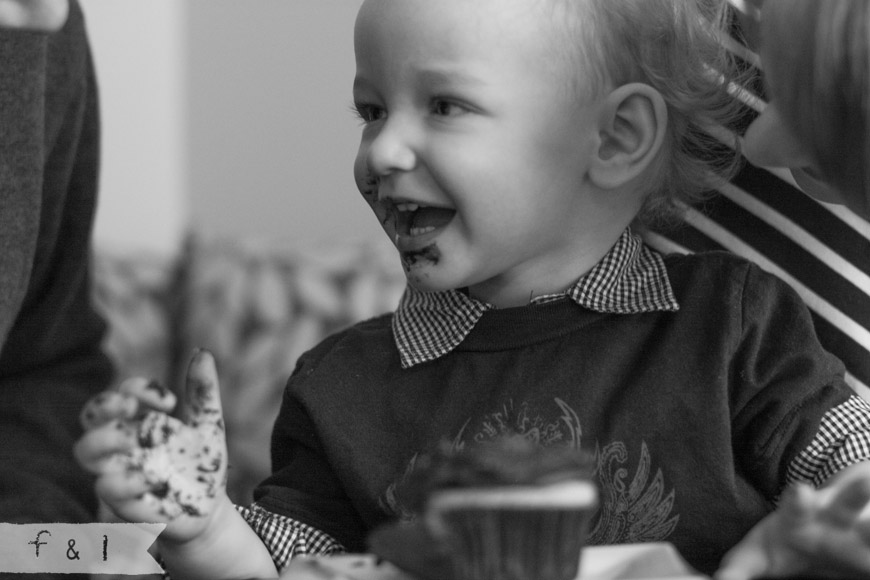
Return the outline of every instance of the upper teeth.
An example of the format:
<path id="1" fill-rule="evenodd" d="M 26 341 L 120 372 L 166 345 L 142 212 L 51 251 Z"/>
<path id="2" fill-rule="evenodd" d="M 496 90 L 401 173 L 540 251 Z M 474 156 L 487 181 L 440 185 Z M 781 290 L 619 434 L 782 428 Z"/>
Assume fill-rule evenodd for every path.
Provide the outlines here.
<path id="1" fill-rule="evenodd" d="M 418 210 L 420 206 L 416 203 L 408 202 L 403 202 L 395 204 L 395 208 L 399 211 L 406 212 L 410 212 Z"/>

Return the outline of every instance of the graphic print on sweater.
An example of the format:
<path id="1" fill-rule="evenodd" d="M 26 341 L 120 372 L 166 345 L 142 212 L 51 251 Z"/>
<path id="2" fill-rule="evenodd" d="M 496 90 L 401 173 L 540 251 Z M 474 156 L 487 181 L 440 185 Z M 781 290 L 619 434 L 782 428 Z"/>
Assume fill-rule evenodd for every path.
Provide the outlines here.
<path id="1" fill-rule="evenodd" d="M 600 504 L 587 541 L 593 545 L 663 541 L 673 533 L 679 521 L 679 515 L 673 513 L 675 494 L 673 489 L 668 490 L 664 475 L 660 469 L 653 470 L 654 461 L 645 442 L 641 442 L 640 450 L 630 450 L 622 440 L 604 443 L 596 442 L 594 450 L 594 476 L 598 481 L 600 492 Z M 460 451 L 469 443 L 485 441 L 507 434 L 519 434 L 542 445 L 565 444 L 577 449 L 582 449 L 583 432 L 578 414 L 562 399 L 553 398 L 553 413 L 535 412 L 526 402 L 516 405 L 510 400 L 499 410 L 486 414 L 475 425 L 470 418 L 451 440 L 450 449 Z M 382 507 L 403 519 L 410 519 L 414 516 L 399 500 L 398 490 L 413 471 L 418 455 L 414 455 L 400 480 L 391 484 L 381 499 Z M 629 477 L 632 451 L 639 454 L 633 476 Z"/>

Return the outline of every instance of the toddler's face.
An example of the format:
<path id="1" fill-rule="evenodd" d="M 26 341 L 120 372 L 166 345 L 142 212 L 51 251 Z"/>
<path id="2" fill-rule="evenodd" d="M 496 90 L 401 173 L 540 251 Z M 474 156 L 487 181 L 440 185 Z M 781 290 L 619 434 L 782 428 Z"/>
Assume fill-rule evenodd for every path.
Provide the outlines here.
<path id="1" fill-rule="evenodd" d="M 599 219 L 586 194 L 588 161 L 596 138 L 597 104 L 585 104 L 572 88 L 572 75 L 583 75 L 554 41 L 554 22 L 540 2 L 519 0 L 366 0 L 358 18 L 355 37 L 357 67 L 353 99 L 364 124 L 355 170 L 357 185 L 399 250 L 410 283 L 425 291 L 468 287 L 473 296 L 500 306 L 528 301 L 530 289 L 537 293 L 562 290 L 577 276 L 571 261 L 583 247 L 582 236 L 591 235 Z"/>
<path id="2" fill-rule="evenodd" d="M 44 31 L 53 31 L 62 27 L 66 20 L 69 8 L 67 0 L 0 0 L 0 28 L 22 29 Z"/>

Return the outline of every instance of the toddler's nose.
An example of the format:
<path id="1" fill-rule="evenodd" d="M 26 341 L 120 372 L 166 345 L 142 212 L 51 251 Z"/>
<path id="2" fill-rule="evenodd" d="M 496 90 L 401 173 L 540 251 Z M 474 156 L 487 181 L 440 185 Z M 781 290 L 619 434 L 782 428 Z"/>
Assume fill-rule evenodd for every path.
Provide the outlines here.
<path id="1" fill-rule="evenodd" d="M 388 119 L 380 129 L 378 133 L 369 144 L 366 158 L 369 171 L 378 178 L 395 172 L 410 171 L 417 165 L 417 155 L 415 151 L 413 129 L 399 119 Z"/>

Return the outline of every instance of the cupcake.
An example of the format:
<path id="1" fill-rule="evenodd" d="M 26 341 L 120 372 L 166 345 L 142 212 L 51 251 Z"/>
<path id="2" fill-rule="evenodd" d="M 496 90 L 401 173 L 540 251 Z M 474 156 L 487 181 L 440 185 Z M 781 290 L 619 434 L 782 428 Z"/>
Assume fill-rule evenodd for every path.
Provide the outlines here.
<path id="1" fill-rule="evenodd" d="M 465 580 L 571 580 L 577 576 L 582 549 L 597 503 L 597 490 L 591 480 L 591 461 L 585 453 L 563 446 L 542 447 L 519 436 L 510 436 L 471 446 L 459 453 L 443 449 L 420 460 L 409 487 L 408 505 L 419 511 L 424 528 L 442 545 L 453 578 Z"/>

